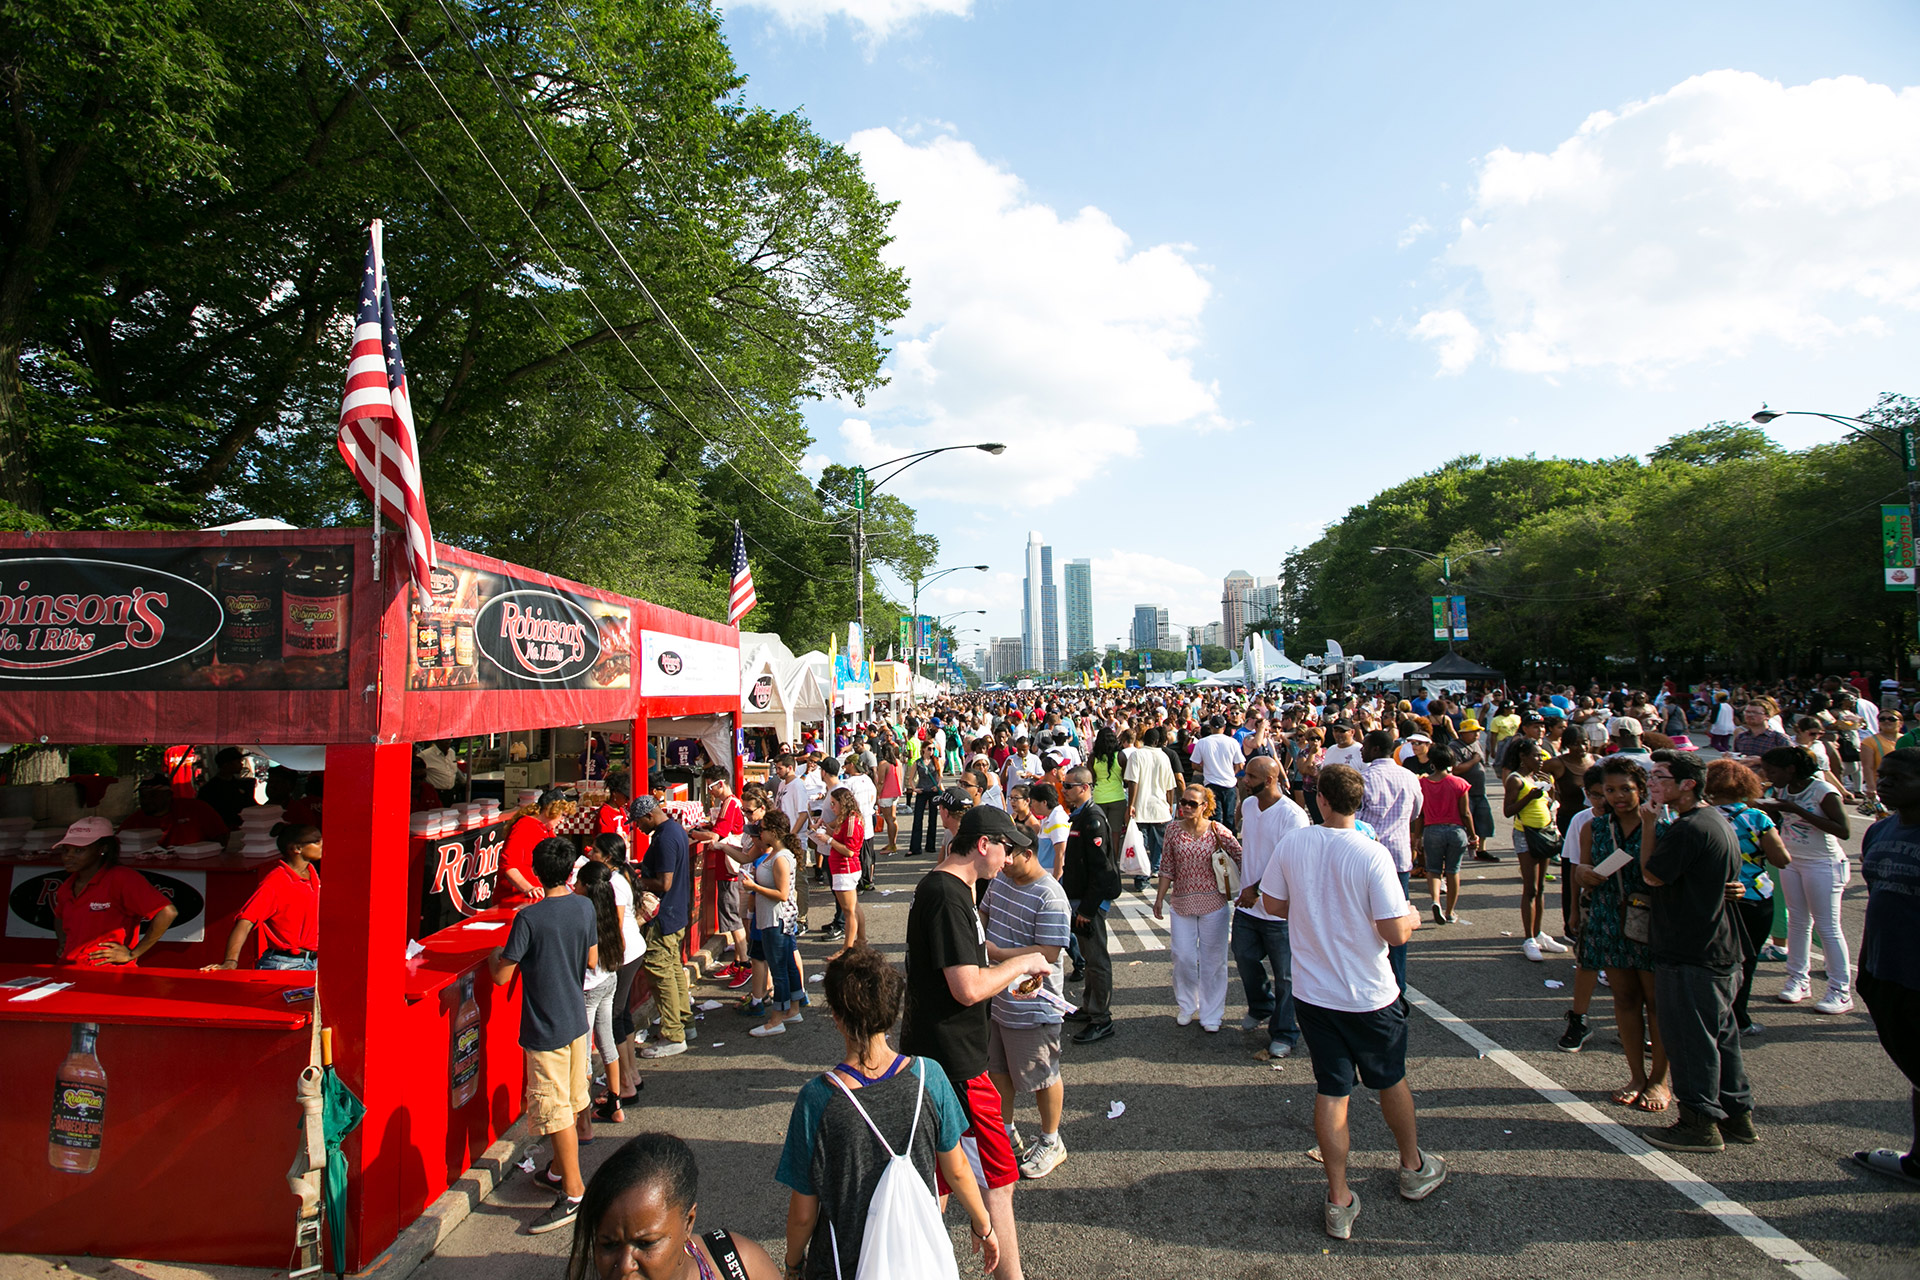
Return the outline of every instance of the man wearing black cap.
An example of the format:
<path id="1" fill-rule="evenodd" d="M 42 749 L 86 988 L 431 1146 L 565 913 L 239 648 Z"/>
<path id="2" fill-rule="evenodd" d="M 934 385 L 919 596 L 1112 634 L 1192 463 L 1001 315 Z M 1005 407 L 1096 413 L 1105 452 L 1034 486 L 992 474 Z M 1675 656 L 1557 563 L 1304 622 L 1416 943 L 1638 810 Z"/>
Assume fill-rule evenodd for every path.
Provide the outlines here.
<path id="1" fill-rule="evenodd" d="M 999 1094 L 987 1072 L 990 999 L 1030 976 L 1044 976 L 1052 967 L 1044 956 L 1030 950 L 995 961 L 976 907 L 975 887 L 1000 873 L 1010 847 L 1031 848 L 1034 839 L 1001 810 L 982 806 L 966 811 L 943 858 L 917 885 L 908 920 L 906 959 L 907 995 L 900 1042 L 901 1052 L 928 1056 L 946 1071 L 968 1119 L 961 1143 L 983 1189 L 1001 1255 L 994 1274 L 1002 1280 L 1017 1280 L 1022 1275 L 1012 1210 L 1012 1189 L 1021 1176 L 1005 1126 Z M 940 1178 L 940 1193 L 949 1190 Z"/>

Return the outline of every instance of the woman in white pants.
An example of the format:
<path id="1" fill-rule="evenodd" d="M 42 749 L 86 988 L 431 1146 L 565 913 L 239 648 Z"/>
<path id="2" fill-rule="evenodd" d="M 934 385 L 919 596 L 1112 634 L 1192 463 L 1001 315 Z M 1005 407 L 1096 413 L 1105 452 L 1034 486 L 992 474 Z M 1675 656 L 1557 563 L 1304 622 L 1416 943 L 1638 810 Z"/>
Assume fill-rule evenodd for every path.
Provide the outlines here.
<path id="1" fill-rule="evenodd" d="M 1811 932 L 1817 928 L 1823 942 L 1827 990 L 1813 1008 L 1821 1014 L 1842 1014 L 1853 1010 L 1849 949 L 1842 930 L 1841 900 L 1851 872 L 1842 841 L 1849 833 L 1848 819 L 1837 790 L 1820 778 L 1817 757 L 1802 747 L 1779 747 L 1762 754 L 1762 768 L 1772 785 L 1769 798 L 1758 806 L 1776 821 L 1792 862 L 1779 873 L 1787 908 L 1789 941 L 1786 982 L 1776 999 L 1784 1003 L 1799 1003 L 1811 996 L 1810 969 Z"/>
<path id="2" fill-rule="evenodd" d="M 1229 894 L 1222 889 L 1216 869 L 1216 853 L 1224 853 L 1237 883 L 1242 847 L 1226 826 L 1212 820 L 1215 799 L 1209 787 L 1195 783 L 1184 788 L 1174 821 L 1166 826 L 1154 913 L 1160 919 L 1170 899 L 1174 913 L 1171 925 L 1174 993 L 1181 1027 L 1198 1018 L 1206 1032 L 1218 1032 L 1225 1015 L 1228 986 L 1228 948 L 1232 909 Z"/>

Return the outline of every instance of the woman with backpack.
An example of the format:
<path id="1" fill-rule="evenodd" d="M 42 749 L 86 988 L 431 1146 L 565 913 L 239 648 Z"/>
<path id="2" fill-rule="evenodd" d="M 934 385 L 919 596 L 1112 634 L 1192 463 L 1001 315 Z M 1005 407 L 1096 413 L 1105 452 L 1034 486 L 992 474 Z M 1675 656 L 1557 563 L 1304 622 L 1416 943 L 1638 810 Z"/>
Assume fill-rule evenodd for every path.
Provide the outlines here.
<path id="1" fill-rule="evenodd" d="M 959 1140 L 968 1123 L 950 1082 L 937 1062 L 896 1053 L 885 1039 L 900 1017 L 905 991 L 903 975 L 876 950 L 856 945 L 829 963 L 823 982 L 827 1003 L 844 1042 L 843 1060 L 802 1088 L 793 1110 L 775 1180 L 790 1188 L 784 1274 L 792 1280 L 874 1280 L 879 1277 L 958 1277 L 934 1185 L 935 1166 L 968 1215 L 974 1247 L 988 1271 L 998 1264 L 999 1248 L 987 1209 Z"/>

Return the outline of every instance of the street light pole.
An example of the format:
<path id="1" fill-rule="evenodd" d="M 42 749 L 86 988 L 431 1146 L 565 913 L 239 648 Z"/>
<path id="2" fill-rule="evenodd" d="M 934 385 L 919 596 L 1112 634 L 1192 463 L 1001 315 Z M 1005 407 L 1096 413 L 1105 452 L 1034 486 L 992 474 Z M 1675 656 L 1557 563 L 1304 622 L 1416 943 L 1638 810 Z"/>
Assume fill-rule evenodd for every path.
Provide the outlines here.
<path id="1" fill-rule="evenodd" d="M 1412 548 L 1392 546 L 1374 546 L 1369 549 L 1375 555 L 1395 551 L 1414 555 L 1431 563 L 1438 563 L 1441 569 L 1440 580 L 1446 595 L 1450 598 L 1451 555 L 1432 553 Z M 1497 546 L 1491 546 L 1464 553 L 1462 558 L 1477 555 L 1499 556 L 1503 550 Z M 1456 653 L 1453 640 L 1454 626 L 1448 625 L 1447 648 L 1450 655 Z"/>
<path id="2" fill-rule="evenodd" d="M 1814 416 L 1833 422 L 1850 434 L 1869 440 L 1894 456 L 1905 472 L 1908 500 L 1909 542 L 1920 536 L 1920 442 L 1916 441 L 1915 425 L 1910 421 L 1901 427 L 1901 446 L 1896 448 L 1877 433 L 1881 426 L 1859 418 L 1816 411 L 1774 411 L 1764 405 L 1750 417 L 1752 421 L 1764 426 L 1781 416 Z M 1915 583 L 1915 640 L 1920 643 L 1920 580 Z M 1919 665 L 1920 660 L 1909 659 Z"/>
<path id="3" fill-rule="evenodd" d="M 987 571 L 990 565 L 955 566 L 937 571 L 923 578 L 917 577 L 912 580 L 912 595 L 913 625 L 911 636 L 914 643 L 910 644 L 911 678 L 909 706 L 916 705 L 917 693 L 917 681 L 919 677 L 918 636 L 919 625 L 918 598 L 921 586 L 925 583 L 930 583 L 948 574 L 964 570 Z"/>

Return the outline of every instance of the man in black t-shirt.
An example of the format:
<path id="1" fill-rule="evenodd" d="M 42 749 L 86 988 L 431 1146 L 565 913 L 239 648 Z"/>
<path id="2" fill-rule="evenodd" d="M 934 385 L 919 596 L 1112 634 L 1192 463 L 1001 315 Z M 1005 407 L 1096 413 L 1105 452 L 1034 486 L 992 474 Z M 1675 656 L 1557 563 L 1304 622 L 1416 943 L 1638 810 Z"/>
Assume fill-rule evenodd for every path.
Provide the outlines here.
<path id="1" fill-rule="evenodd" d="M 1732 1008 L 1740 949 L 1727 895 L 1743 893 L 1738 838 L 1718 809 L 1700 802 L 1706 767 L 1694 753 L 1662 749 L 1653 756 L 1650 791 L 1655 805 L 1666 804 L 1675 816 L 1660 825 L 1653 804 L 1643 808 L 1641 869 L 1652 894 L 1651 951 L 1654 964 L 1657 1013 L 1680 1117 L 1672 1125 L 1642 1133 L 1652 1145 L 1678 1152 L 1722 1151 L 1726 1141 L 1749 1144 L 1759 1141 L 1752 1117 L 1752 1097 Z"/>
<path id="2" fill-rule="evenodd" d="M 999 1095 L 986 1071 L 990 999 L 1030 975 L 1043 975 L 1051 969 L 1045 957 L 1029 951 L 996 961 L 976 908 L 976 887 L 997 875 L 1005 865 L 1008 846 L 1032 847 L 1034 839 L 999 808 L 977 807 L 966 811 L 942 860 L 916 886 L 907 926 L 907 996 L 900 1043 L 902 1053 L 923 1055 L 940 1064 L 951 1082 L 969 1121 L 961 1142 L 982 1188 L 1000 1247 L 999 1280 L 1018 1280 L 1022 1273 L 1012 1210 L 1012 1190 L 1020 1175 L 1004 1122 Z"/>
<path id="3" fill-rule="evenodd" d="M 506 944 L 491 952 L 488 969 L 495 984 L 506 987 L 518 975 L 523 983 L 519 1040 L 525 1059 L 524 1113 L 533 1132 L 550 1136 L 552 1156 L 540 1183 L 560 1192 L 558 1200 L 527 1227 L 530 1234 L 546 1233 L 574 1222 L 584 1193 L 575 1123 L 590 1105 L 590 1030 L 585 1009 L 583 978 L 598 965 L 597 928 L 594 904 L 567 888 L 577 850 L 569 839 L 551 836 L 533 847 L 531 866 L 546 895 L 516 913 Z"/>
<path id="4" fill-rule="evenodd" d="M 1120 896 L 1123 887 L 1118 866 L 1119 851 L 1102 808 L 1091 801 L 1093 775 L 1083 766 L 1068 771 L 1060 800 L 1072 815 L 1069 837 L 1060 858 L 1061 886 L 1074 906 L 1073 931 L 1079 945 L 1086 982 L 1080 1008 L 1066 1016 L 1068 1020 L 1086 1024 L 1072 1039 L 1085 1045 L 1114 1035 L 1111 1017 L 1112 968 L 1108 945 L 1107 920 L 1108 905 Z"/>

